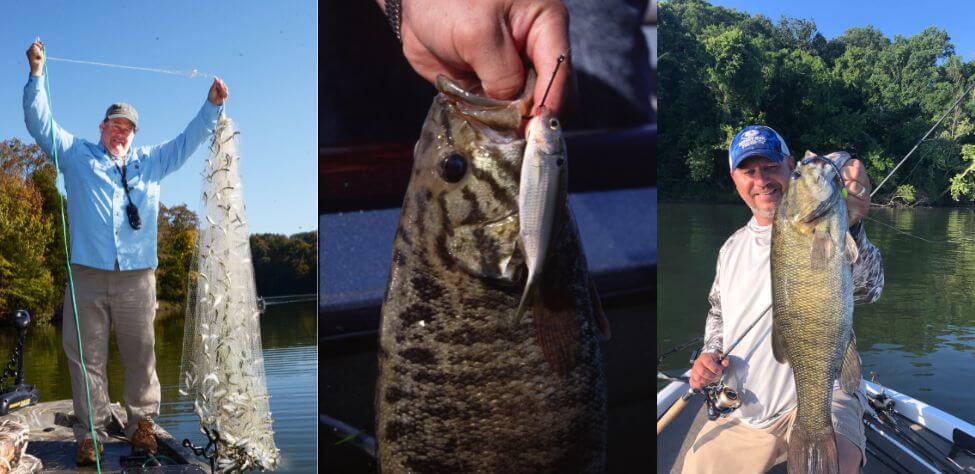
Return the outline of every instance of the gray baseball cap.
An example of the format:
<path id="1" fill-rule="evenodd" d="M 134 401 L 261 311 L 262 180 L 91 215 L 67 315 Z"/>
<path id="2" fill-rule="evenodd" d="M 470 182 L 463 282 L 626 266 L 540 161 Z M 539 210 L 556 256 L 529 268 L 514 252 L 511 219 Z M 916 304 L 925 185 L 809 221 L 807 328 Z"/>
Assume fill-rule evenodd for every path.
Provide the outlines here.
<path id="1" fill-rule="evenodd" d="M 114 118 L 124 118 L 129 120 L 137 129 L 138 125 L 138 114 L 134 107 L 126 103 L 115 103 L 108 108 L 105 115 L 105 121 Z"/>

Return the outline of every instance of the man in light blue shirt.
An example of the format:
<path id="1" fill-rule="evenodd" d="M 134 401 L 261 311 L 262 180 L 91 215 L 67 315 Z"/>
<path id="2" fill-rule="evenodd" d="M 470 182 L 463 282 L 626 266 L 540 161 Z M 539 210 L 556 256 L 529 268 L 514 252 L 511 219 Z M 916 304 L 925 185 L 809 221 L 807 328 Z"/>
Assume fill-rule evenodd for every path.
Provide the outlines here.
<path id="1" fill-rule="evenodd" d="M 131 147 L 138 123 L 138 114 L 132 105 L 121 103 L 111 105 L 99 127 L 101 139 L 96 143 L 77 138 L 59 127 L 53 119 L 43 73 L 44 51 L 40 42 L 34 42 L 27 52 L 31 73 L 24 91 L 24 114 L 28 131 L 43 151 L 55 161 L 64 178 L 71 235 L 71 264 L 85 364 L 81 365 L 76 327 L 70 292 L 66 291 L 63 322 L 63 344 L 70 367 L 74 407 L 78 422 L 73 429 L 80 446 L 76 458 L 78 465 L 94 464 L 94 445 L 91 441 L 83 370 L 87 370 L 94 422 L 100 453 L 107 438 L 105 429 L 111 417 L 106 374 L 109 330 L 113 326 L 124 367 L 123 404 L 129 417 L 125 432 L 133 443 L 133 452 L 154 454 L 157 448 L 151 419 L 159 415 L 160 387 L 155 369 L 153 324 L 156 298 L 154 270 L 157 266 L 157 223 L 161 179 L 181 167 L 197 148 L 210 137 L 228 94 L 227 86 L 218 78 L 214 80 L 205 103 L 183 132 L 172 140 L 156 146 Z"/>

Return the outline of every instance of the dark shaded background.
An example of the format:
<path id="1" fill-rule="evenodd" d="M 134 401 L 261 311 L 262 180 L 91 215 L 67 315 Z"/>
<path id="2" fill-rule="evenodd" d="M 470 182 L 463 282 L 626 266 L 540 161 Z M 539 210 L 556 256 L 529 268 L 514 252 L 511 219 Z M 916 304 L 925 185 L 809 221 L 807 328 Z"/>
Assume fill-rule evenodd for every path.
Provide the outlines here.
<path id="1" fill-rule="evenodd" d="M 435 88 L 415 73 L 405 59 L 380 9 L 373 1 L 327 1 L 320 15 L 321 47 L 320 68 L 319 143 L 323 147 L 415 141 L 435 92 Z M 578 92 L 570 115 L 561 118 L 567 130 L 625 128 L 655 122 L 649 102 L 653 80 L 646 43 L 640 31 L 648 1 L 586 1 L 570 0 L 565 2 L 570 11 L 571 58 L 576 71 Z"/>

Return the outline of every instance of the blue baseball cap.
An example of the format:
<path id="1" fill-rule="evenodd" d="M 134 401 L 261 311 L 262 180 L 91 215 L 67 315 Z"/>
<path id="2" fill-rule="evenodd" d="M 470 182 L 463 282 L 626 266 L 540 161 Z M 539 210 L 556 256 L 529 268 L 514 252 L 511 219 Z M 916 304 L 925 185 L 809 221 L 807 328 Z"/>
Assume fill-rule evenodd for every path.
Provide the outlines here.
<path id="1" fill-rule="evenodd" d="M 790 153 L 785 141 L 776 131 L 769 127 L 760 125 L 751 125 L 746 127 L 734 136 L 729 149 L 729 164 L 732 171 L 745 159 L 755 156 L 763 156 L 777 162 L 783 161 Z"/>

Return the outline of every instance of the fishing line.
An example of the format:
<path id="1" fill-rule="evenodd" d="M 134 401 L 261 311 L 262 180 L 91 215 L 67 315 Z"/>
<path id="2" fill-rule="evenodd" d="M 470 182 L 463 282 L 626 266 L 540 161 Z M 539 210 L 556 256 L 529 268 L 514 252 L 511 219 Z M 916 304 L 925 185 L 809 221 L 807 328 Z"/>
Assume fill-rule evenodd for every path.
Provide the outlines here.
<path id="1" fill-rule="evenodd" d="M 918 161 L 908 174 L 904 177 L 904 181 L 908 181 L 913 175 L 919 166 L 924 161 L 923 156 L 922 158 L 918 160 Z"/>
<path id="2" fill-rule="evenodd" d="M 950 240 L 939 241 L 935 241 L 927 239 L 907 232 L 899 229 L 891 225 L 885 223 L 879 220 L 872 218 L 868 216 L 863 216 L 863 219 L 869 220 L 876 223 L 886 227 L 898 233 L 920 240 L 928 243 L 937 244 L 942 244 L 949 243 Z"/>
<path id="3" fill-rule="evenodd" d="M 70 254 L 68 246 L 68 234 L 65 215 L 64 195 L 58 192 L 62 232 L 66 267 L 77 336 L 79 359 L 81 363 L 88 409 L 89 427 L 92 440 L 97 472 L 101 474 L 99 444 L 94 428 L 93 411 L 91 401 L 87 368 L 84 360 L 80 327 L 72 270 L 70 266 Z M 45 54 L 43 69 L 44 73 L 44 82 L 47 96 L 49 112 L 49 126 L 51 130 L 52 142 L 52 153 L 56 171 L 55 183 L 60 174 L 57 147 L 57 139 L 54 121 L 54 109 L 46 58 L 46 49 L 42 43 L 40 48 Z M 36 42 L 40 42 L 39 36 Z"/>
<path id="4" fill-rule="evenodd" d="M 943 121 L 961 102 L 975 87 L 974 85 L 973 87 L 966 89 L 964 93 L 959 96 L 951 106 L 924 135 L 884 179 L 873 191 L 870 195 L 871 199 L 876 194 L 887 181 L 897 170 L 917 149 L 925 140 Z"/>
<path id="5" fill-rule="evenodd" d="M 214 74 L 205 73 L 201 72 L 196 69 L 189 71 L 185 71 L 169 69 L 123 65 L 99 62 L 72 59 L 53 57 L 48 57 L 49 60 L 71 63 L 91 65 L 104 67 L 117 68 L 172 75 L 182 76 L 190 78 L 202 77 L 205 78 L 213 78 Z"/>

